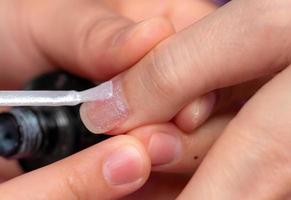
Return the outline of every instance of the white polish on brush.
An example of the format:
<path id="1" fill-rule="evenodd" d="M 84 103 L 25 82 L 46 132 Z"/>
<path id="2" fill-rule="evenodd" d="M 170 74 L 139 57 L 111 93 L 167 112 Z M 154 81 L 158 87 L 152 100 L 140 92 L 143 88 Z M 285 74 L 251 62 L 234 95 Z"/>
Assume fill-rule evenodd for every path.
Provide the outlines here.
<path id="1" fill-rule="evenodd" d="M 102 101 L 112 98 L 113 94 L 113 85 L 112 81 L 108 81 L 96 87 L 87 90 L 81 91 L 73 91 L 75 90 L 69 91 L 44 91 L 46 90 L 40 91 L 33 90 L 13 91 L 0 91 L 0 106 L 74 106 L 85 102 Z"/>

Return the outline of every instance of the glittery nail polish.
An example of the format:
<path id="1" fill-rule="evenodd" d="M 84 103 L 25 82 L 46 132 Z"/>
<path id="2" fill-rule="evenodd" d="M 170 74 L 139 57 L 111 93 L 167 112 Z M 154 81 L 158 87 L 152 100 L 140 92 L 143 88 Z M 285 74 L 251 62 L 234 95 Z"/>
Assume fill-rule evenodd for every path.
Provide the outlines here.
<path id="1" fill-rule="evenodd" d="M 127 119 L 128 113 L 128 109 L 122 90 L 120 80 L 116 78 L 103 84 L 103 87 L 112 87 L 112 93 L 110 97 L 103 100 L 100 100 L 93 102 L 84 103 L 81 107 L 81 111 L 80 111 L 82 119 L 84 123 L 91 132 L 98 133 L 107 132 L 112 130 L 122 123 Z M 98 87 L 95 89 L 98 90 Z"/>

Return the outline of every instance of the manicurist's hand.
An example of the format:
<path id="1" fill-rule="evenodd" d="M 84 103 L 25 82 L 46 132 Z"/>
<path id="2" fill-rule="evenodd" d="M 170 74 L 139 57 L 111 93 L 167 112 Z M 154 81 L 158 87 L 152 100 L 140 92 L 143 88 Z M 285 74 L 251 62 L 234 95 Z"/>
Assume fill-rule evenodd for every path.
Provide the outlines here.
<path id="1" fill-rule="evenodd" d="M 63 69 L 88 78 L 99 81 L 106 80 L 127 69 L 137 62 L 158 43 L 169 36 L 195 22 L 215 10 L 217 6 L 212 2 L 207 0 L 169 0 L 165 1 L 145 0 L 122 0 L 118 1 L 110 0 L 82 0 L 78 1 L 62 0 L 57 1 L 45 0 L 40 2 L 35 0 L 0 0 L 0 77 L 0 88 L 10 89 L 21 88 L 23 84 L 41 73 L 53 70 Z M 189 108 L 195 107 L 196 103 L 201 104 L 198 115 L 196 111 L 195 123 L 189 122 L 184 125 L 192 130 L 203 122 L 208 117 L 214 102 L 213 93 L 190 103 Z"/>
<path id="2" fill-rule="evenodd" d="M 142 186 L 148 178 L 150 170 L 150 161 L 142 144 L 137 140 L 130 136 L 119 136 L 98 144 L 94 146 L 61 161 L 48 166 L 26 174 L 13 179 L 0 185 L 0 199 L 20 199 L 24 200 L 39 199 L 45 199 L 49 200 L 58 199 L 117 199 L 133 192 Z"/>
<path id="3" fill-rule="evenodd" d="M 156 45 L 171 34 L 182 29 L 216 9 L 215 5 L 206 0 L 193 1 L 187 0 L 180 1 L 173 0 L 165 1 L 143 0 L 139 1 L 131 0 L 114 1 L 108 0 L 90 1 L 92 0 L 70 1 L 63 0 L 59 1 L 9 0 L 0 0 L 0 88 L 10 89 L 19 88 L 27 81 L 41 73 L 53 70 L 63 69 L 94 80 L 105 80 L 130 67 L 140 59 Z M 0 199 L 71 199 L 75 198 L 84 199 L 116 199 L 131 193 L 141 187 L 149 175 L 149 159 L 140 143 L 131 137 L 117 137 L 50 166 L 46 167 L 24 175 L 16 162 L 0 159 Z M 142 189 L 126 197 L 130 199 L 145 197 L 151 199 L 158 199 L 163 198 L 170 199 L 176 197 L 189 179 L 190 175 L 153 174 L 147 183 Z M 200 139 L 201 147 L 193 150 L 193 154 L 200 154 L 199 159 L 195 157 L 195 161 L 187 164 L 188 171 L 183 171 L 189 174 L 200 162 L 202 157 L 218 136 L 231 117 L 220 116 L 193 135 L 193 140 Z M 149 128 L 176 128 L 170 124 L 150 126 L 131 134 L 145 142 L 138 134 Z M 211 107 L 213 96 L 210 95 L 198 101 Z M 200 123 L 207 117 L 198 117 Z M 172 179 L 176 179 L 175 183 L 169 184 Z M 203 106 L 208 110 L 208 106 Z"/>
<path id="4" fill-rule="evenodd" d="M 151 48 L 170 35 L 174 33 L 174 28 L 178 31 L 216 9 L 214 5 L 205 0 L 193 1 L 185 0 L 181 1 L 171 0 L 166 1 L 144 0 L 137 1 L 131 0 L 116 1 L 112 0 L 62 0 L 54 1 L 46 0 L 42 1 L 32 0 L 0 0 L 0 66 L 1 70 L 0 81 L 0 88 L 19 88 L 24 83 L 40 73 L 55 69 L 64 69 L 94 80 L 105 80 L 130 67 L 146 54 Z"/>
<path id="5" fill-rule="evenodd" d="M 252 98 L 233 119 L 205 158 L 195 175 L 181 194 L 179 199 L 289 199 L 291 175 L 290 170 L 291 162 L 289 154 L 290 150 L 291 138 L 290 134 L 291 98 L 289 93 L 291 73 L 290 69 L 291 27 L 290 1 L 286 0 L 275 1 L 267 0 L 235 0 L 214 13 L 161 43 L 131 69 L 113 79 L 113 84 L 116 89 L 114 98 L 105 102 L 100 102 L 84 104 L 81 111 L 84 121 L 91 130 L 97 132 L 101 129 L 106 128 L 113 134 L 124 132 L 143 125 L 166 122 L 172 119 L 175 127 L 182 127 L 180 119 L 187 111 L 187 104 L 197 97 L 212 91 L 269 75 L 273 76 Z M 182 160 L 191 146 L 191 142 L 184 142 L 179 131 L 160 129 L 160 132 L 148 131 L 151 136 L 147 143 L 148 152 L 152 153 L 157 149 L 161 150 L 166 140 L 169 146 L 175 147 L 171 153 L 165 154 L 168 158 L 175 158 L 174 162 L 164 162 L 162 167 L 169 170 Z M 109 116 L 108 121 L 102 119 L 97 110 L 104 110 L 111 108 L 117 108 L 115 113 Z M 155 156 L 160 152 L 155 151 Z M 110 128 L 110 122 L 114 122 Z"/>
<path id="6" fill-rule="evenodd" d="M 181 192 L 191 177 L 193 172 L 197 167 L 210 147 L 228 123 L 233 118 L 233 114 L 229 113 L 214 117 L 198 129 L 190 133 L 188 138 L 185 137 L 184 142 L 192 143 L 192 147 L 189 152 L 179 163 L 176 163 L 176 174 L 168 173 L 152 173 L 148 179 L 151 162 L 142 143 L 146 143 L 148 137 L 157 131 L 177 131 L 173 134 L 181 133 L 176 130 L 174 126 L 170 124 L 154 125 L 144 127 L 130 133 L 131 136 L 119 136 L 99 144 L 57 163 L 21 176 L 21 171 L 14 162 L 0 162 L 0 199 L 27 199 L 31 200 L 38 199 L 72 199 L 76 198 L 89 200 L 92 199 L 119 199 L 122 197 L 127 200 L 146 199 L 175 199 Z M 16 179 L 10 179 L 15 176 L 19 176 Z M 173 166 L 169 165 L 173 171 Z M 134 138 L 138 138 L 141 142 Z"/>

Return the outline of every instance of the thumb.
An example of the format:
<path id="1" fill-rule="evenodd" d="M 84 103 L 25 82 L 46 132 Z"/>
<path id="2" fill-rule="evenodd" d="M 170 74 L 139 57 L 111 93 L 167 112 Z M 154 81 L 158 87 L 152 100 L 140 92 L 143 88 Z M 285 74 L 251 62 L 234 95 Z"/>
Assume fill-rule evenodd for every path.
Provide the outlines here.
<path id="1" fill-rule="evenodd" d="M 13 199 L 32 200 L 37 199 L 49 200 L 60 199 L 78 199 L 82 200 L 101 199 L 118 199 L 131 193 L 140 188 L 148 178 L 150 170 L 150 161 L 141 143 L 132 137 L 128 136 L 118 136 L 98 144 L 79 153 L 54 164 L 23 175 L 0 185 L 0 199 L 12 200 Z"/>
<path id="2" fill-rule="evenodd" d="M 162 42 L 134 67 L 111 81 L 114 87 L 114 92 L 112 98 L 103 102 L 95 102 L 84 104 L 81 109 L 82 118 L 88 128 L 95 132 L 110 131 L 114 133 L 124 132 L 139 126 L 154 123 L 169 121 L 186 105 L 197 97 L 216 89 L 247 81 L 267 74 L 271 74 L 283 68 L 287 62 L 291 41 L 290 36 L 291 24 L 286 22 L 285 16 L 291 16 L 289 10 L 290 4 L 274 6 L 274 1 L 268 8 L 266 1 L 259 1 L 254 5 L 249 1 L 239 0 L 230 3 L 213 14 L 180 33 Z M 281 1 L 275 4 L 285 4 Z M 280 11 L 280 15 L 274 14 Z"/>

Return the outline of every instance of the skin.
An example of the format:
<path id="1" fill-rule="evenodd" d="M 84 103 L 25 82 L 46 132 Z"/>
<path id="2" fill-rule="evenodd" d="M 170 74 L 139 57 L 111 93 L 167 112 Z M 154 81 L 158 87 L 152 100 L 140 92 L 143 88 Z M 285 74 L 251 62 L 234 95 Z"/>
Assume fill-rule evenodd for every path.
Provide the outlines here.
<path id="1" fill-rule="evenodd" d="M 63 69 L 94 80 L 106 80 L 130 67 L 137 62 L 159 42 L 175 32 L 182 29 L 213 11 L 217 7 L 206 1 L 169 1 L 165 2 L 124 0 L 120 1 L 91 1 L 87 0 L 77 1 L 40 1 L 28 0 L 15 1 L 1 0 L 0 5 L 0 53 L 0 65 L 1 69 L 0 80 L 0 89 L 14 89 L 21 88 L 24 83 L 38 74 L 57 69 Z M 74 198 L 83 199 L 115 199 L 123 197 L 130 198 L 149 195 L 152 189 L 159 189 L 156 197 L 173 198 L 178 195 L 189 179 L 190 175 L 180 176 L 153 174 L 145 186 L 131 196 L 127 196 L 142 186 L 148 178 L 150 171 L 150 159 L 142 139 L 133 132 L 131 136 L 120 136 L 96 145 L 64 160 L 27 174 L 19 176 L 22 172 L 15 162 L 1 159 L 0 175 L 1 179 L 0 192 L 1 199 L 70 199 Z M 108 178 L 108 171 L 104 170 L 108 156 L 129 146 L 135 150 L 141 159 L 137 159 L 136 156 L 125 156 L 132 159 L 123 159 L 126 168 L 118 166 L 113 172 L 118 181 L 123 177 L 131 177 L 133 173 L 138 180 L 116 186 Z M 204 155 L 219 133 L 216 129 L 212 137 L 205 137 L 203 147 L 197 152 Z M 173 186 L 170 194 L 168 187 L 162 187 L 171 178 L 178 180 Z M 219 127 L 225 127 L 226 121 L 222 116 Z M 152 128 L 158 128 L 162 125 L 153 125 Z M 202 118 L 198 124 L 203 122 L 207 117 Z M 194 163 L 193 169 L 201 161 Z M 121 156 L 114 156 L 115 160 Z M 16 176 L 19 177 L 6 181 Z M 176 126 L 170 124 L 171 128 Z M 160 187 L 156 187 L 159 182 Z M 18 188 L 22 188 L 21 193 Z"/>
<path id="2" fill-rule="evenodd" d="M 268 75 L 273 76 L 243 107 L 240 111 L 231 121 L 207 155 L 191 180 L 177 199 L 251 199 L 290 199 L 290 184 L 291 178 L 289 149 L 291 144 L 290 131 L 290 97 L 289 93 L 290 85 L 290 51 L 291 43 L 290 36 L 291 32 L 290 13 L 291 2 L 287 0 L 274 1 L 268 0 L 235 0 L 197 23 L 162 42 L 130 70 L 122 74 L 120 78 L 120 83 L 123 87 L 125 97 L 130 109 L 130 114 L 124 123 L 112 131 L 116 133 L 124 132 L 146 124 L 164 122 L 174 117 L 194 98 L 214 90 L 234 85 Z M 142 110 L 138 109 L 145 102 L 150 102 Z M 156 109 L 160 110 L 158 114 L 154 114 Z"/>
<path id="3" fill-rule="evenodd" d="M 118 199 L 136 190 L 143 185 L 149 176 L 150 168 L 150 160 L 144 148 L 141 143 L 132 137 L 128 136 L 119 136 L 111 139 L 90 148 L 54 164 L 26 174 L 13 179 L 0 185 L 0 193 L 2 199 L 98 199 Z M 113 166 L 112 170 L 109 166 Z"/>
<path id="4" fill-rule="evenodd" d="M 3 67 L 1 75 L 1 88 L 21 87 L 23 83 L 37 74 L 51 70 L 57 66 L 90 78 L 94 80 L 106 80 L 134 64 L 148 52 L 151 48 L 171 34 L 184 28 L 214 10 L 215 6 L 206 1 L 198 1 L 194 3 L 188 0 L 183 0 L 182 4 L 177 1 L 142 1 L 124 0 L 120 1 L 106 0 L 92 1 L 88 0 L 76 1 L 50 1 L 40 2 L 33 0 L 12 1 L 1 0 L 1 53 L 1 66 L 9 66 L 9 70 Z M 27 71 L 31 73 L 15 74 L 11 69 Z M 188 11 L 181 14 L 181 6 L 186 7 Z M 61 16 L 57 14 L 61 10 Z M 137 23 L 146 20 L 142 24 Z"/>
<path id="5" fill-rule="evenodd" d="M 124 132 L 149 123 L 161 123 L 171 119 L 196 97 L 214 90 L 240 83 L 267 75 L 276 75 L 261 88 L 231 121 L 206 156 L 191 180 L 179 195 L 178 199 L 243 199 L 290 199 L 289 187 L 291 178 L 289 149 L 291 140 L 289 132 L 290 100 L 289 90 L 290 80 L 289 56 L 290 42 L 290 2 L 286 0 L 276 1 L 259 0 L 255 2 L 250 0 L 236 0 L 192 26 L 161 43 L 131 69 L 122 74 L 121 81 L 128 102 L 134 94 L 141 99 L 131 101 L 130 107 L 134 112 L 115 132 Z M 39 176 L 44 173 L 52 173 L 64 163 L 69 163 L 71 167 L 74 157 L 55 165 L 4 184 L 1 187 L 3 194 L 18 195 L 15 189 L 23 186 L 26 182 L 27 176 L 33 180 L 43 180 Z M 132 141 L 132 145 L 140 152 L 144 159 L 150 161 L 144 148 L 137 140 L 127 136 L 126 140 Z M 183 134 L 173 127 L 162 123 L 161 127 L 169 127 L 168 131 L 163 130 L 163 134 L 177 134 L 176 140 Z M 109 198 L 116 198 L 126 194 L 124 190 L 115 190 Z M 183 158 L 183 153 L 175 158 L 174 162 L 155 167 L 160 169 L 175 163 Z M 156 118 L 145 118 L 155 112 L 155 105 L 162 111 Z M 146 110 L 138 111 L 138 106 L 144 105 L 144 100 L 155 103 L 147 106 Z M 144 163 L 141 177 L 147 177 L 149 163 Z M 146 82 L 147 87 L 141 86 L 140 78 L 151 81 Z M 44 188 L 36 183 L 44 193 L 49 190 L 54 191 L 49 187 Z M 91 184 L 79 189 L 81 195 L 85 188 L 86 193 Z M 125 190 L 131 192 L 139 186 L 133 184 L 131 189 Z M 101 191 L 97 194 L 90 192 L 85 195 L 93 195 L 106 194 Z M 88 157 L 92 160 L 97 159 L 98 164 L 99 157 Z M 125 142 L 124 147 L 128 143 L 121 138 L 117 140 Z M 151 130 L 151 134 L 161 134 L 155 132 Z M 189 160 L 185 159 L 185 167 Z M 69 193 L 63 195 L 71 195 L 76 193 Z M 132 86 L 125 82 L 132 82 Z M 211 34 L 205 35 L 210 30 Z M 213 59 L 208 59 L 211 54 Z M 175 67 L 178 62 L 180 67 Z M 146 92 L 145 88 L 151 92 Z M 138 131 L 133 134 L 138 135 Z M 83 198 L 87 196 L 78 196 Z"/>

